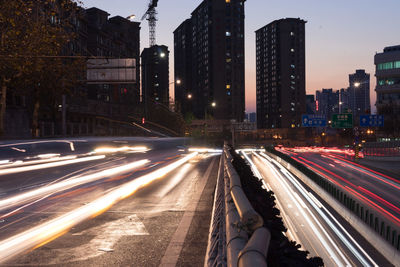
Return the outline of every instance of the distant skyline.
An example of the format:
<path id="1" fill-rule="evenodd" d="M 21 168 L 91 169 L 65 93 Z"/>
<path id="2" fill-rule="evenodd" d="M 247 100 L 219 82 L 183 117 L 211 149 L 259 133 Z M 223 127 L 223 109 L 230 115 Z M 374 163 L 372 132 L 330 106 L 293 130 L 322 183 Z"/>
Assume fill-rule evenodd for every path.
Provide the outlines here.
<path id="1" fill-rule="evenodd" d="M 268 1 L 258 0 L 249 0 L 245 2 L 246 22 L 246 112 L 254 112 L 256 108 L 255 37 L 255 31 L 276 19 L 292 17 L 306 20 L 306 85 L 307 94 L 314 94 L 317 89 L 328 88 L 339 89 L 348 87 L 348 75 L 354 73 L 356 69 L 364 69 L 371 74 L 371 102 L 372 110 L 375 110 L 376 94 L 374 90 L 376 85 L 374 61 L 374 53 L 383 51 L 384 47 L 400 44 L 398 24 L 395 23 L 400 7 L 400 0 L 353 0 L 349 1 L 341 0 L 330 1 L 312 0 L 301 1 L 295 0 Z M 203 1 L 199 0 L 190 1 L 186 0 L 159 0 L 158 8 L 157 39 L 157 44 L 168 45 L 170 52 L 170 78 L 173 82 L 173 32 L 185 19 L 190 18 L 190 13 Z M 139 21 L 147 8 L 149 0 L 83 0 L 85 8 L 97 7 L 106 11 L 112 16 L 118 15 L 125 17 L 133 14 L 137 15 L 135 21 Z M 148 25 L 146 20 L 141 23 L 141 49 L 148 47 Z M 173 86 L 171 85 L 170 92 L 173 96 Z"/>

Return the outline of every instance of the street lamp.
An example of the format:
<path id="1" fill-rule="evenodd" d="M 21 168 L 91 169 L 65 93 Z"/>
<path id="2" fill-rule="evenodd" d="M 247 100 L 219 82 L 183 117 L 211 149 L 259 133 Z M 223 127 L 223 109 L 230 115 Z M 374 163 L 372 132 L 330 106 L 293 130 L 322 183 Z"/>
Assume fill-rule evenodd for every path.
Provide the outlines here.
<path id="1" fill-rule="evenodd" d="M 165 58 L 166 54 L 163 52 L 161 52 L 160 55 L 161 58 Z"/>
<path id="2" fill-rule="evenodd" d="M 211 105 L 214 109 L 216 106 L 216 102 L 212 102 Z"/>
<path id="3" fill-rule="evenodd" d="M 133 20 L 136 16 L 133 14 L 125 18 L 131 21 L 133 21 Z"/>
<path id="4" fill-rule="evenodd" d="M 190 92 L 187 96 L 188 99 L 192 99 L 192 97 L 193 97 L 191 93 Z"/>

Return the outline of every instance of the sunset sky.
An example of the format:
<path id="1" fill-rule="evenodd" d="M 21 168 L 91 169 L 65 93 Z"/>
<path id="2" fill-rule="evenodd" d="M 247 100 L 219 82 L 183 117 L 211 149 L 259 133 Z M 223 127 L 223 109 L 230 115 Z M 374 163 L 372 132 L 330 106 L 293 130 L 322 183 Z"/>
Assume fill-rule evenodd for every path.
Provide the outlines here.
<path id="1" fill-rule="evenodd" d="M 309 94 L 324 88 L 340 89 L 348 86 L 348 74 L 354 73 L 356 69 L 364 69 L 371 74 L 371 104 L 374 105 L 376 97 L 374 89 L 376 84 L 374 64 L 374 54 L 382 51 L 385 46 L 400 45 L 400 37 L 399 16 L 400 0 L 272 0 L 247 0 L 245 9 L 246 21 L 246 112 L 254 112 L 256 108 L 255 63 L 255 31 L 276 19 L 291 17 L 307 20 L 306 29 L 306 87 Z M 200 4 L 202 0 L 159 0 L 158 10 L 157 39 L 157 44 L 167 45 L 171 51 L 170 58 L 170 65 L 171 81 L 173 78 L 173 32 L 181 22 L 190 17 L 190 13 Z M 134 13 L 138 22 L 146 10 L 149 0 L 83 0 L 86 8 L 95 6 L 108 12 L 112 16 L 119 15 L 126 17 Z M 141 49 L 148 47 L 148 22 L 143 20 L 141 32 Z M 172 85 L 170 91 L 173 96 Z"/>

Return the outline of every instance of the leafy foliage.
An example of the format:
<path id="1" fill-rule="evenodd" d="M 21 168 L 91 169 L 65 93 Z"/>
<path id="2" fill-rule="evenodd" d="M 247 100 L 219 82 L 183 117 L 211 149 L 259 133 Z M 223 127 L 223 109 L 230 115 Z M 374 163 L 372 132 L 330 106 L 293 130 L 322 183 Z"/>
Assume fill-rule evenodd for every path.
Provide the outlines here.
<path id="1" fill-rule="evenodd" d="M 0 131 L 4 130 L 3 119 L 5 111 L 7 89 L 13 88 L 13 93 L 28 95 L 32 96 L 34 105 L 34 119 L 39 107 L 52 105 L 62 94 L 67 93 L 66 88 L 70 88 L 75 85 L 83 71 L 84 62 L 81 58 L 65 57 L 72 55 L 68 48 L 69 43 L 75 39 L 75 33 L 72 22 L 79 12 L 77 2 L 69 0 L 14 0 L 12 1 L 2 1 L 0 5 L 0 83 L 2 90 L 0 117 Z"/>

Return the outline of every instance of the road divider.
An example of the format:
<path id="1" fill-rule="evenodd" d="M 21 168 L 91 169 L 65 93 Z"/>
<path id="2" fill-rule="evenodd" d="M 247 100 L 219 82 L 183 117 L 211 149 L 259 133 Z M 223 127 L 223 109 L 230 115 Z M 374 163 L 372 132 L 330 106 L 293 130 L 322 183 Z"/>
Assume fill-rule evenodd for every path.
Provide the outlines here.
<path id="1" fill-rule="evenodd" d="M 220 164 L 220 174 L 217 182 L 218 186 L 218 199 L 214 199 L 214 212 L 219 211 L 213 215 L 213 221 L 211 225 L 210 233 L 219 234 L 217 240 L 210 234 L 205 266 L 221 266 L 221 259 L 226 257 L 226 261 L 225 265 L 234 267 L 239 266 L 267 266 L 266 259 L 266 253 L 268 250 L 270 231 L 263 227 L 263 218 L 254 210 L 242 189 L 240 178 L 232 164 L 232 157 L 227 146 L 224 146 L 222 157 Z M 225 236 L 220 236 L 220 230 L 221 220 L 225 220 Z M 225 216 L 220 212 L 221 208 L 215 208 L 217 203 L 224 203 Z M 219 239 L 226 240 L 223 245 L 226 249 L 220 249 L 214 244 L 220 244 Z M 220 192 L 221 188 L 223 188 L 223 194 Z M 247 242 L 250 235 L 250 243 Z M 223 187 L 222 185 L 222 178 L 224 182 Z M 225 199 L 221 202 L 221 197 Z M 226 253 L 226 255 L 221 255 L 221 253 Z"/>

